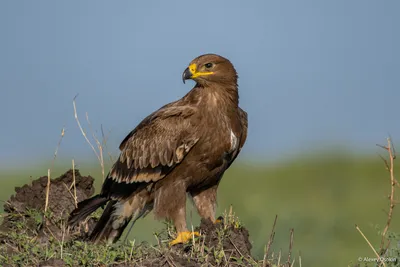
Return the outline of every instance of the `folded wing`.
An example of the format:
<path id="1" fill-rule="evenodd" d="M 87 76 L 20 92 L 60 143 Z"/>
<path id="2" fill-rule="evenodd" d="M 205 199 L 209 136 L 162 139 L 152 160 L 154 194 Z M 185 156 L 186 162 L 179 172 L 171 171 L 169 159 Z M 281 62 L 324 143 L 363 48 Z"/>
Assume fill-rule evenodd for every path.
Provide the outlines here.
<path id="1" fill-rule="evenodd" d="M 163 107 L 143 120 L 123 141 L 120 146 L 121 153 L 118 159 L 112 168 L 103 186 L 103 193 L 110 196 L 115 194 L 120 195 L 112 189 L 118 187 L 115 183 L 120 184 L 146 183 L 158 181 L 167 175 L 177 164 L 181 163 L 184 158 L 195 145 L 199 139 L 194 129 L 195 123 L 192 118 L 196 111 L 194 107 L 188 106 L 172 104 Z"/>

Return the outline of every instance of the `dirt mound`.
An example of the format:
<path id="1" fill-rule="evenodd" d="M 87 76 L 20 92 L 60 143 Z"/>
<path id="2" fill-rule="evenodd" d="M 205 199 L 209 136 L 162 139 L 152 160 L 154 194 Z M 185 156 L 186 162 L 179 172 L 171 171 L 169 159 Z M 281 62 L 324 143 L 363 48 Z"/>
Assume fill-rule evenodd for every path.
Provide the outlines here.
<path id="1" fill-rule="evenodd" d="M 125 244 L 121 242 L 111 246 L 95 245 L 84 241 L 96 222 L 98 214 L 91 217 L 84 228 L 72 233 L 67 232 L 66 221 L 70 213 L 75 207 L 73 180 L 75 179 L 77 202 L 88 198 L 94 193 L 93 178 L 89 176 L 82 176 L 77 169 L 74 177 L 71 169 L 58 178 L 51 180 L 48 207 L 48 211 L 44 212 L 46 196 L 47 176 L 40 177 L 31 184 L 16 188 L 16 194 L 11 197 L 4 206 L 6 214 L 0 228 L 0 256 L 0 266 L 154 266 L 255 266 L 261 264 L 252 258 L 250 251 L 252 246 L 249 240 L 249 233 L 230 212 L 220 219 L 221 222 L 215 224 L 210 221 L 202 220 L 200 226 L 194 229 L 202 234 L 193 241 L 187 244 L 182 244 L 171 247 L 167 244 L 177 236 L 173 229 L 169 227 L 156 235 L 157 245 L 139 244 Z"/>
<path id="2" fill-rule="evenodd" d="M 23 185 L 25 186 L 15 188 L 16 194 L 12 196 L 8 202 L 4 206 L 5 211 L 9 213 L 18 212 L 23 212 L 28 209 L 44 210 L 46 195 L 46 190 L 48 179 L 47 175 L 33 181 L 31 185 Z M 73 171 L 69 170 L 58 178 L 51 180 L 49 195 L 49 204 L 48 208 L 59 217 L 64 218 L 66 212 L 68 213 L 75 208 L 75 201 L 73 195 Z M 80 174 L 79 170 L 75 170 L 75 174 L 76 194 L 78 202 L 87 198 L 94 193 L 94 186 L 93 188 L 94 179 L 90 176 L 84 177 Z"/>
<path id="3" fill-rule="evenodd" d="M 65 236 L 65 230 L 64 223 L 75 206 L 74 192 L 76 191 L 77 202 L 81 201 L 91 196 L 94 192 L 94 178 L 90 176 L 81 176 L 79 170 L 75 170 L 75 177 L 73 175 L 73 171 L 69 170 L 58 178 L 51 180 L 48 201 L 48 209 L 51 214 L 44 214 L 48 177 L 46 176 L 41 177 L 24 186 L 15 188 L 15 194 L 5 203 L 4 208 L 6 214 L 0 228 L 4 232 L 12 230 L 16 227 L 16 224 L 21 223 L 27 224 L 30 234 L 38 234 L 42 242 L 47 242 L 49 235 L 58 238 L 69 238 Z M 88 228 L 93 227 L 94 221 L 88 221 Z M 73 182 L 75 178 L 75 189 L 73 187 Z M 44 216 L 38 219 L 40 213 Z"/>
<path id="4" fill-rule="evenodd" d="M 202 220 L 200 227 L 195 229 L 205 235 L 205 244 L 209 247 L 216 247 L 221 246 L 228 255 L 232 255 L 234 257 L 239 258 L 244 255 L 249 256 L 251 255 L 251 250 L 252 246 L 249 239 L 249 234 L 248 230 L 244 227 L 240 226 L 236 226 L 232 223 L 228 223 L 227 227 L 224 223 L 220 224 L 215 224 L 208 220 Z M 224 239 L 220 240 L 220 231 L 224 231 L 225 237 Z M 223 221 L 222 216 L 218 220 Z"/>
<path id="5" fill-rule="evenodd" d="M 236 217 L 235 219 L 226 215 L 224 219 L 220 218 L 220 223 L 215 224 L 209 220 L 202 220 L 200 226 L 194 229 L 202 234 L 193 241 L 186 244 L 180 244 L 170 247 L 159 242 L 157 249 L 153 251 L 153 254 L 147 256 L 138 266 L 190 266 L 194 267 L 207 266 L 257 266 L 259 263 L 252 258 L 250 250 L 252 246 L 249 240 L 249 235 L 248 230 L 239 224 Z M 170 236 L 164 239 L 171 240 L 175 236 Z M 137 266 L 135 265 L 121 265 L 124 266 Z"/>

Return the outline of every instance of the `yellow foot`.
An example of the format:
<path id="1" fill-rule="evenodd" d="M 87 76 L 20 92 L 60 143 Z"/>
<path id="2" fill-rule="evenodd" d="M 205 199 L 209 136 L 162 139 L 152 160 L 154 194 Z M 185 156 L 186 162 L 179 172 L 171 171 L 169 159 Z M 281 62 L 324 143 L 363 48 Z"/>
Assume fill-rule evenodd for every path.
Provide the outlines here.
<path id="1" fill-rule="evenodd" d="M 193 232 L 185 231 L 187 232 L 182 232 L 178 233 L 178 235 L 175 240 L 171 241 L 169 244 L 170 246 L 175 245 L 181 243 L 186 243 L 194 236 L 200 236 L 199 232 Z"/>
<path id="2" fill-rule="evenodd" d="M 223 218 L 224 217 L 220 216 L 215 220 L 214 224 L 218 224 L 223 223 Z"/>

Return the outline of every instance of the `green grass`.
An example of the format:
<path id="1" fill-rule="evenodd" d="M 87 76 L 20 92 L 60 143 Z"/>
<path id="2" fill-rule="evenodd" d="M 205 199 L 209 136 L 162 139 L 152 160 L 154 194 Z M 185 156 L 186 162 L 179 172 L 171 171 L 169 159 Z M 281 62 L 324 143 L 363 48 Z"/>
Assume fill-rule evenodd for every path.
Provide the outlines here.
<path id="1" fill-rule="evenodd" d="M 272 249 L 288 251 L 290 228 L 294 228 L 294 244 L 292 256 L 297 256 L 301 250 L 303 266 L 346 266 L 352 261 L 356 263 L 358 257 L 374 257 L 373 252 L 355 228 L 356 223 L 375 246 L 379 249 L 380 239 L 376 226 L 384 227 L 388 216 L 383 210 L 388 210 L 389 204 L 387 197 L 390 191 L 389 176 L 381 159 L 377 156 L 370 157 L 333 154 L 328 156 L 324 154 L 301 158 L 294 158 L 287 162 L 280 162 L 272 164 L 254 164 L 242 161 L 235 164 L 227 171 L 220 185 L 218 214 L 222 214 L 231 204 L 242 222 L 250 231 L 250 238 L 253 242 L 253 255 L 261 259 L 276 214 L 278 217 L 275 239 Z M 47 167 L 15 170 L 7 173 L 0 172 L 0 200 L 7 200 L 13 192 L 14 186 L 20 186 L 29 181 L 30 177 L 36 178 L 47 174 Z M 145 241 L 156 243 L 153 233 L 162 229 L 162 223 L 155 221 L 151 214 L 134 225 L 131 235 L 138 242 Z M 97 188 L 101 187 L 100 168 L 95 164 L 87 164 L 80 168 L 82 176 L 89 174 L 97 178 Z M 400 210 L 395 208 L 391 231 L 400 233 Z M 200 219 L 189 204 L 188 222 L 198 226 Z M 58 166 L 53 172 L 53 178 L 66 171 L 69 167 L 65 164 L 65 168 Z"/>
<path id="2" fill-rule="evenodd" d="M 77 228 L 69 232 L 65 227 L 65 220 L 49 210 L 45 212 L 32 209 L 27 210 L 13 213 L 7 215 L 7 231 L 0 231 L 0 265 L 13 266 L 119 266 L 165 266 L 168 262 L 168 266 L 251 266 L 258 267 L 268 262 L 275 267 L 282 267 L 282 262 L 272 255 L 266 259 L 256 261 L 250 254 L 248 244 L 248 233 L 232 210 L 224 214 L 222 222 L 215 224 L 210 221 L 203 221 L 200 227 L 194 229 L 204 234 L 193 239 L 189 243 L 172 246 L 168 244 L 177 236 L 171 222 L 166 222 L 161 232 L 153 233 L 157 241 L 153 246 L 144 242 L 138 245 L 134 240 L 126 243 L 120 242 L 112 245 L 96 244 L 82 241 L 82 237 Z M 99 217 L 97 215 L 89 217 Z"/>

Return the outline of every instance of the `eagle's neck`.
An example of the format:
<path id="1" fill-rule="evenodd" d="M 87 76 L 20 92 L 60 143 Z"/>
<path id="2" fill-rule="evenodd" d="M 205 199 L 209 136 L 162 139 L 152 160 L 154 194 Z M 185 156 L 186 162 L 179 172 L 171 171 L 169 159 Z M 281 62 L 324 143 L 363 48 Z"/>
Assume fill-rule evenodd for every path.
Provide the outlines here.
<path id="1" fill-rule="evenodd" d="M 223 109 L 232 110 L 232 109 L 236 110 L 239 102 L 238 87 L 236 84 L 226 85 L 228 84 L 211 84 L 203 85 L 198 84 L 192 89 L 195 93 L 195 98 L 197 103 L 205 104 L 206 107 L 211 108 Z"/>

